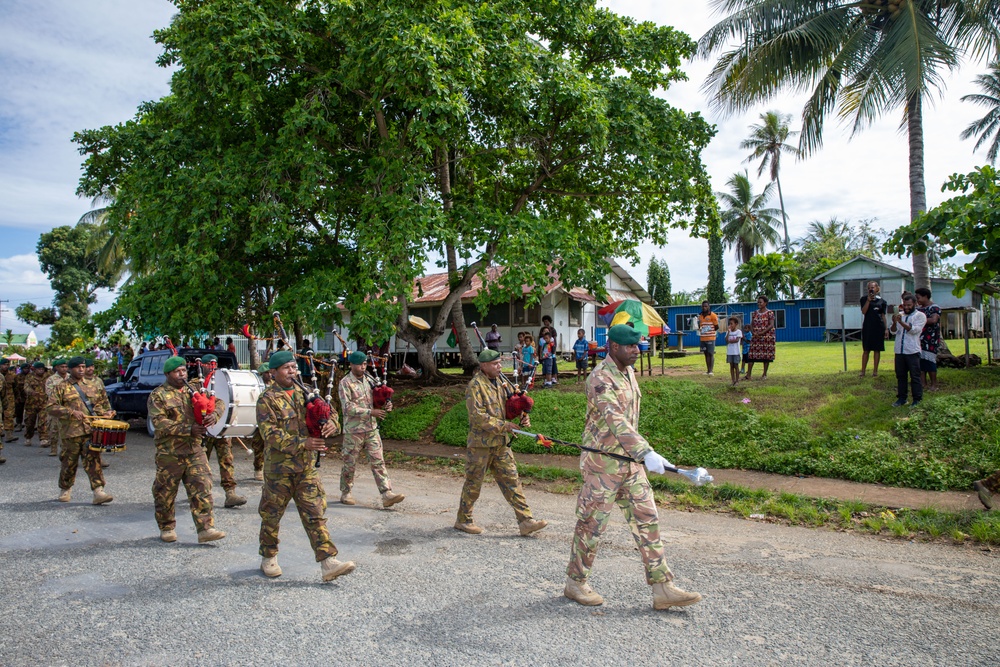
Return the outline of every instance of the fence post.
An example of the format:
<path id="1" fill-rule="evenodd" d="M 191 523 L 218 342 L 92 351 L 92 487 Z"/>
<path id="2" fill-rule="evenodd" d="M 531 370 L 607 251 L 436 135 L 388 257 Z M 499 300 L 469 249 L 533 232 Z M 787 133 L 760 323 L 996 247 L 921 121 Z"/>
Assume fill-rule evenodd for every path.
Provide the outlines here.
<path id="1" fill-rule="evenodd" d="M 843 353 L 844 372 L 847 373 L 847 361 L 846 338 L 845 317 L 844 313 L 841 313 L 841 334 Z"/>

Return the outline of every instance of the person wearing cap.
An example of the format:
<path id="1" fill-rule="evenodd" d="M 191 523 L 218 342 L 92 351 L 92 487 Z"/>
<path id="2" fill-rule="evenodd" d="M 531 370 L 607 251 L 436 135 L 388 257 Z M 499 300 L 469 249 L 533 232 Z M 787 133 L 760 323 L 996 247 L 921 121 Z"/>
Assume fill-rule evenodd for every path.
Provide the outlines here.
<path id="1" fill-rule="evenodd" d="M 59 478 L 60 495 L 57 500 L 69 503 L 79 463 L 81 458 L 93 492 L 93 505 L 102 505 L 112 501 L 113 497 L 104 491 L 105 481 L 98 452 L 91 451 L 89 447 L 92 429 L 88 417 L 112 418 L 115 414 L 108 401 L 107 395 L 84 382 L 85 359 L 79 355 L 66 361 L 68 375 L 65 380 L 56 384 L 50 403 L 50 414 L 59 421 L 58 427 L 62 436 L 61 467 Z"/>
<path id="2" fill-rule="evenodd" d="M 49 444 L 50 448 L 49 455 L 54 456 L 59 455 L 62 438 L 60 426 L 60 420 L 53 414 L 55 389 L 68 378 L 67 358 L 58 358 L 53 361 L 53 371 L 45 381 L 45 390 L 47 399 L 46 412 L 46 419 L 48 424 Z"/>
<path id="3" fill-rule="evenodd" d="M 0 403 L 2 403 L 3 427 L 2 431 L 5 435 L 5 442 L 11 442 L 17 440 L 14 430 L 15 400 L 14 395 L 14 390 L 16 375 L 15 371 L 11 366 L 9 359 L 4 357 L 0 359 L 0 373 L 2 373 L 3 380 L 0 391 Z"/>
<path id="4" fill-rule="evenodd" d="M 484 530 L 473 522 L 473 505 L 479 497 L 485 473 L 489 470 L 493 475 L 504 497 L 514 510 L 521 536 L 527 536 L 544 528 L 548 522 L 533 518 L 520 483 L 513 454 L 509 446 L 511 434 L 520 425 L 505 418 L 506 392 L 499 379 L 501 368 L 501 356 L 499 352 L 487 348 L 479 354 L 479 368 L 468 385 L 466 392 L 466 403 L 469 420 L 467 448 L 466 479 L 463 488 L 454 529 L 471 534 L 480 534 Z M 527 425 L 527 414 L 522 414 L 520 424 Z"/>
<path id="5" fill-rule="evenodd" d="M 583 482 L 577 501 L 577 522 L 571 549 L 564 595 L 583 605 L 601 605 L 604 599 L 590 587 L 587 580 L 596 555 L 601 533 L 606 529 L 614 505 L 621 507 L 637 545 L 645 567 L 647 583 L 652 586 L 654 610 L 693 604 L 701 600 L 700 594 L 681 590 L 672 583 L 673 576 L 666 562 L 659 530 L 657 509 L 643 465 L 650 471 L 663 474 L 671 464 L 654 450 L 638 430 L 641 394 L 632 367 L 638 359 L 640 332 L 625 324 L 609 328 L 607 356 L 593 370 L 586 381 L 587 411 L 582 443 L 584 447 L 632 458 L 630 463 L 595 452 L 582 450 L 580 460 Z"/>
<path id="6" fill-rule="evenodd" d="M 191 397 L 198 389 L 198 384 L 188 381 L 187 364 L 183 357 L 173 356 L 164 361 L 165 383 L 153 390 L 147 401 L 148 413 L 154 427 L 156 473 L 152 488 L 156 518 L 162 542 L 173 542 L 177 539 L 174 507 L 179 485 L 183 482 L 189 501 L 191 514 L 197 531 L 199 544 L 225 538 L 225 533 L 214 528 L 212 485 L 212 475 L 202 441 L 208 427 L 216 423 L 222 416 L 226 405 L 221 401 L 216 401 L 215 411 L 204 416 L 203 424 L 198 424 L 195 418 Z"/>
<path id="7" fill-rule="evenodd" d="M 20 364 L 19 371 L 16 376 L 14 383 L 15 403 L 15 431 L 21 431 L 25 428 L 24 419 L 25 403 L 24 382 L 30 374 L 30 365 L 26 360 Z"/>
<path id="8" fill-rule="evenodd" d="M 253 453 L 254 478 L 258 481 L 263 481 L 263 468 L 265 451 L 264 442 L 259 429 L 255 429 L 251 441 L 251 449 Z M 265 387 L 271 382 L 271 375 L 269 367 L 267 363 L 261 363 L 255 372 L 261 379 Z"/>
<path id="9" fill-rule="evenodd" d="M 347 505 L 357 504 L 351 492 L 354 480 L 356 461 L 360 450 L 367 453 L 376 485 L 381 495 L 383 507 L 387 508 L 402 501 L 405 496 L 393 492 L 391 482 L 387 474 L 378 423 L 391 409 L 391 402 L 383 409 L 374 408 L 372 387 L 365 375 L 367 367 L 367 355 L 359 351 L 353 351 L 348 358 L 352 371 L 342 378 L 338 386 L 338 394 L 343 414 L 343 434 L 342 448 L 343 462 L 340 479 L 341 503 Z"/>
<path id="10" fill-rule="evenodd" d="M 37 429 L 41 445 L 44 449 L 49 444 L 48 431 L 48 422 L 45 410 L 47 400 L 44 386 L 47 372 L 45 364 L 39 360 L 32 364 L 31 371 L 24 383 L 25 399 L 25 427 L 24 446 L 31 446 L 31 441 Z"/>
<path id="11" fill-rule="evenodd" d="M 274 379 L 257 400 L 257 424 L 265 444 L 266 458 L 263 489 L 259 507 L 261 522 L 259 538 L 262 573 L 268 577 L 277 577 L 283 574 L 277 561 L 279 524 L 289 502 L 294 501 L 316 559 L 321 565 L 322 581 L 329 581 L 354 570 L 356 564 L 337 560 L 338 551 L 331 539 L 326 524 L 325 512 L 326 504 L 325 492 L 315 465 L 316 454 L 327 450 L 325 439 L 337 433 L 340 427 L 335 412 L 322 428 L 322 437 L 311 437 L 306 426 L 306 396 L 294 382 L 298 371 L 292 352 L 282 350 L 271 354 L 268 365 Z"/>
<path id="12" fill-rule="evenodd" d="M 213 451 L 215 451 L 219 467 L 221 485 L 225 493 L 224 507 L 229 508 L 235 508 L 246 504 L 248 499 L 236 493 L 237 483 L 235 473 L 234 458 L 232 452 L 232 444 L 228 438 L 215 437 L 207 433 L 203 437 L 203 445 L 205 449 L 207 458 L 210 460 Z M 215 354 L 206 354 L 201 359 L 202 366 L 209 374 L 217 369 L 218 358 Z M 201 387 L 202 380 L 198 379 L 194 381 Z M 204 388 L 210 391 L 209 387 Z"/>

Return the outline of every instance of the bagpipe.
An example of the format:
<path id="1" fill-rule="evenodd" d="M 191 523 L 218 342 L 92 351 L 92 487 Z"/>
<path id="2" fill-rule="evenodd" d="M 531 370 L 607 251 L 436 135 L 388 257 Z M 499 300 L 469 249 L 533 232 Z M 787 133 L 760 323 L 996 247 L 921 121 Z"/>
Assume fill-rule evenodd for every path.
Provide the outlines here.
<path id="1" fill-rule="evenodd" d="M 214 376 L 217 365 L 213 362 L 209 364 L 208 375 L 204 376 L 202 360 L 198 359 L 197 364 L 198 377 L 201 379 L 201 384 L 198 390 L 190 390 L 192 406 L 196 423 L 200 425 L 204 425 L 204 421 L 207 416 L 215 411 L 216 405 L 216 393 L 214 389 Z"/>
<path id="2" fill-rule="evenodd" d="M 368 356 L 372 363 L 372 371 L 370 375 L 366 373 L 372 388 L 373 409 L 385 409 L 387 405 L 391 403 L 392 397 L 394 393 L 394 389 L 388 386 L 388 356 L 376 356 L 369 352 Z M 378 370 L 381 368 L 381 376 Z"/>

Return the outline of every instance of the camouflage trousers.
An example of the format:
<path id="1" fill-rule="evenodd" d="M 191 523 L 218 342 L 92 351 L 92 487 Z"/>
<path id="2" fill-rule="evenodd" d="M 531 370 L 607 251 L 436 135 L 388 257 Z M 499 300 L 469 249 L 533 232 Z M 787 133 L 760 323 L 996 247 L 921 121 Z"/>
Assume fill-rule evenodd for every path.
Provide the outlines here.
<path id="1" fill-rule="evenodd" d="M 350 491 L 353 485 L 357 459 L 360 451 L 367 453 L 374 479 L 380 493 L 384 493 L 391 490 L 391 483 L 387 474 L 383 453 L 383 447 L 379 430 L 360 433 L 344 433 L 342 447 L 343 464 L 340 479 L 340 489 L 343 494 Z"/>
<path id="2" fill-rule="evenodd" d="M 206 436 L 203 440 L 203 445 L 205 449 L 206 457 L 209 460 L 214 449 L 219 465 L 221 484 L 222 488 L 227 491 L 235 490 L 237 484 L 235 476 L 234 459 L 232 452 L 232 445 L 228 439 Z"/>
<path id="3" fill-rule="evenodd" d="M 316 469 L 311 467 L 300 473 L 265 473 L 263 489 L 258 511 L 262 519 L 259 537 L 259 554 L 265 558 L 275 556 L 278 552 L 278 540 L 279 524 L 289 502 L 294 499 L 300 518 L 318 562 L 338 553 L 326 527 L 325 511 L 326 507 L 325 492 Z"/>
<path id="4" fill-rule="evenodd" d="M 984 486 L 992 493 L 1000 493 L 1000 469 L 982 481 Z"/>
<path id="5" fill-rule="evenodd" d="M 84 469 L 89 478 L 91 489 L 106 486 L 100 462 L 100 452 L 90 451 L 89 446 L 91 439 L 91 435 L 84 435 L 75 437 L 63 439 L 62 448 L 60 453 L 61 469 L 59 477 L 59 489 L 67 490 L 73 487 L 79 463 L 82 458 Z"/>
<path id="6" fill-rule="evenodd" d="M 25 443 L 29 442 L 36 432 L 36 428 L 39 435 L 40 441 L 43 445 L 48 444 L 48 418 L 42 408 L 26 408 L 25 413 Z"/>
<path id="7" fill-rule="evenodd" d="M 263 438 L 257 429 L 252 437 L 251 446 L 253 453 L 253 466 L 255 471 L 262 471 L 265 457 L 265 444 Z"/>
<path id="8" fill-rule="evenodd" d="M 13 395 L 4 395 L 2 399 L 3 409 L 3 428 L 8 433 L 12 433 L 15 425 L 15 401 Z"/>
<path id="9" fill-rule="evenodd" d="M 458 523 L 471 523 L 473 506 L 480 495 L 481 488 L 487 469 L 492 473 L 504 497 L 514 510 L 518 523 L 533 517 L 526 501 L 519 479 L 513 454 L 507 445 L 491 448 L 471 447 L 467 448 L 466 478 L 462 491 L 457 518 Z"/>
<path id="10" fill-rule="evenodd" d="M 46 415 L 45 419 L 47 423 L 48 442 L 53 451 L 59 451 L 59 448 L 63 441 L 61 435 L 60 421 L 58 418 Z"/>
<path id="11" fill-rule="evenodd" d="M 641 464 L 621 463 L 609 457 L 586 453 L 580 457 L 583 484 L 578 497 L 576 514 L 578 519 L 574 533 L 567 575 L 577 581 L 586 581 L 596 556 L 600 537 L 609 523 L 612 507 L 615 503 L 621 508 L 644 563 L 647 584 L 669 582 L 674 578 L 666 562 L 659 531 L 658 516 L 652 490 Z"/>
<path id="12" fill-rule="evenodd" d="M 23 400 L 15 400 L 15 414 L 14 416 L 15 426 L 19 426 L 24 423 L 25 403 Z"/>
<path id="13" fill-rule="evenodd" d="M 182 455 L 158 451 L 155 458 L 156 466 L 156 474 L 152 488 L 156 521 L 161 531 L 175 529 L 175 502 L 180 483 L 183 483 L 190 503 L 190 510 L 196 528 L 199 532 L 214 527 L 213 511 L 212 476 L 204 450 L 192 454 Z"/>

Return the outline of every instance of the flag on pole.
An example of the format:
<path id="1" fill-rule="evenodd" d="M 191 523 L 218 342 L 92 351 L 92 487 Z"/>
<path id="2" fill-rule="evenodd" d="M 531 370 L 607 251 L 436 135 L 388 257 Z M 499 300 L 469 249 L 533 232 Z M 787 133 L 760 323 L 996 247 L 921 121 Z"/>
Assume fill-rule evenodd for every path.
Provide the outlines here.
<path id="1" fill-rule="evenodd" d="M 446 342 L 449 347 L 455 347 L 457 344 L 457 330 L 454 323 L 451 328 L 451 332 Z"/>

